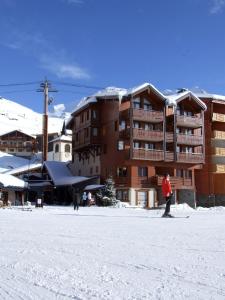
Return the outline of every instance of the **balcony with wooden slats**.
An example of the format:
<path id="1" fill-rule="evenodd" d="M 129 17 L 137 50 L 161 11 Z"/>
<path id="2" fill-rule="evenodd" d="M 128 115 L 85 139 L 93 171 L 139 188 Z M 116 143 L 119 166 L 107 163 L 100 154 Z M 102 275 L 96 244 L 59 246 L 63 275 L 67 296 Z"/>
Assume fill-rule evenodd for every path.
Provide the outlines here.
<path id="1" fill-rule="evenodd" d="M 154 123 L 158 123 L 163 122 L 164 118 L 163 111 L 146 110 L 142 109 L 134 109 L 132 110 L 133 120 L 148 122 Z"/>
<path id="2" fill-rule="evenodd" d="M 177 153 L 177 162 L 188 163 L 204 163 L 204 157 L 202 153 L 189 153 L 179 152 L 181 153 Z"/>
<path id="3" fill-rule="evenodd" d="M 192 184 L 192 179 L 190 178 L 176 177 L 170 176 L 170 180 L 171 184 L 172 187 L 177 189 L 183 187 L 191 187 L 193 183 Z M 161 186 L 162 184 L 163 176 L 154 176 L 152 177 L 151 178 L 151 184 L 157 186 Z"/>
<path id="4" fill-rule="evenodd" d="M 213 132 L 213 138 L 218 139 L 222 139 L 223 140 L 224 139 L 225 141 L 225 131 L 221 131 L 215 130 Z"/>
<path id="5" fill-rule="evenodd" d="M 137 149 L 133 149 L 132 151 L 131 158 L 133 159 L 144 160 L 159 161 L 163 161 L 164 157 L 164 153 L 163 150 L 155 150 Z"/>
<path id="6" fill-rule="evenodd" d="M 96 136 L 86 137 L 81 136 L 83 137 L 80 137 L 78 141 L 75 140 L 73 145 L 73 149 L 76 150 L 84 148 L 95 145 L 100 145 L 101 143 L 100 137 Z"/>
<path id="7" fill-rule="evenodd" d="M 225 114 L 217 113 L 213 113 L 212 120 L 214 122 L 225 122 Z"/>
<path id="8" fill-rule="evenodd" d="M 203 145 L 203 138 L 202 136 L 192 135 L 181 134 L 177 134 L 177 144 L 190 145 L 196 146 Z"/>
<path id="9" fill-rule="evenodd" d="M 203 119 L 199 117 L 190 116 L 178 115 L 176 117 L 177 126 L 183 127 L 196 128 L 203 126 Z"/>
<path id="10" fill-rule="evenodd" d="M 163 131 L 144 130 L 142 130 L 144 129 L 133 128 L 133 139 L 136 140 L 150 141 L 154 142 L 158 142 L 163 141 L 164 138 Z"/>

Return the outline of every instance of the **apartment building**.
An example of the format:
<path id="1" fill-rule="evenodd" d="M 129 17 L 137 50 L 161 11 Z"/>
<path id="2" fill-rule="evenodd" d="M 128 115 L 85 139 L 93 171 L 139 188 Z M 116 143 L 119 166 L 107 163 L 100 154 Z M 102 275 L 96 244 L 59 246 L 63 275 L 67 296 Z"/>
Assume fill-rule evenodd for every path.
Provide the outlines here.
<path id="1" fill-rule="evenodd" d="M 205 129 L 206 127 L 205 136 L 205 163 L 202 168 L 196 172 L 197 200 L 198 205 L 208 206 L 219 205 L 225 205 L 225 96 L 210 94 L 203 92 L 197 94 L 200 99 L 205 103 L 207 107 L 207 111 L 205 113 Z"/>
<path id="2" fill-rule="evenodd" d="M 102 184 L 110 175 L 114 178 L 118 199 L 142 207 L 155 207 L 163 203 L 161 192 L 162 177 L 165 172 L 169 172 L 176 202 L 181 203 L 186 202 L 193 206 L 195 205 L 196 197 L 195 172 L 200 169 L 205 161 L 204 120 L 204 113 L 206 106 L 198 97 L 189 91 L 185 91 L 171 96 L 165 96 L 151 84 L 147 83 L 130 90 L 114 88 L 109 88 L 81 101 L 73 113 L 70 121 L 67 126 L 73 131 L 72 146 L 72 161 L 71 168 L 75 175 L 90 176 L 99 175 Z"/>
<path id="3" fill-rule="evenodd" d="M 0 151 L 4 152 L 18 156 L 27 157 L 31 156 L 33 153 L 37 151 L 37 147 L 36 138 L 35 136 L 30 135 L 18 130 L 15 130 L 4 134 L 0 136 Z"/>

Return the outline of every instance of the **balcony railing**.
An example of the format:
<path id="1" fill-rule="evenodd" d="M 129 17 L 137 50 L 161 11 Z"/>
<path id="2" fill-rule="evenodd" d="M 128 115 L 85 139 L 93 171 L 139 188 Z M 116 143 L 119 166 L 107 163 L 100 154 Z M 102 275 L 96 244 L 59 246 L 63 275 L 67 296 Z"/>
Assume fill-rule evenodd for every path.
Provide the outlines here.
<path id="1" fill-rule="evenodd" d="M 213 121 L 221 122 L 225 122 L 225 114 L 215 113 L 213 113 L 212 120 Z"/>
<path id="2" fill-rule="evenodd" d="M 177 153 L 177 162 L 192 163 L 204 163 L 204 157 L 202 153 L 184 153 L 180 152 L 182 153 Z"/>
<path id="3" fill-rule="evenodd" d="M 177 142 L 178 144 L 191 145 L 197 146 L 199 145 L 203 145 L 203 137 L 201 136 L 193 135 L 177 134 Z"/>
<path id="4" fill-rule="evenodd" d="M 163 112 L 163 111 L 146 110 L 142 109 L 133 109 L 133 120 L 137 120 L 144 121 L 148 122 L 155 123 L 163 122 L 163 117 L 164 119 Z"/>
<path id="5" fill-rule="evenodd" d="M 221 131 L 215 130 L 213 132 L 213 138 L 218 139 L 224 139 L 225 141 L 225 131 Z"/>
<path id="6" fill-rule="evenodd" d="M 175 177 L 171 176 L 170 178 L 171 186 L 174 188 L 180 188 L 184 186 L 186 186 L 191 187 L 193 183 L 191 178 Z M 152 178 L 151 176 L 151 181 L 152 185 L 161 186 L 162 184 L 163 176 L 153 176 Z"/>
<path id="7" fill-rule="evenodd" d="M 190 116 L 178 115 L 176 116 L 177 122 L 177 126 L 188 127 L 193 128 L 197 128 L 202 126 L 203 124 L 203 119 L 199 117 Z"/>
<path id="8" fill-rule="evenodd" d="M 164 138 L 163 131 L 153 131 L 134 128 L 133 129 L 133 139 L 138 140 L 152 141 L 157 142 L 163 141 Z"/>
<path id="9" fill-rule="evenodd" d="M 137 149 L 133 149 L 132 152 L 131 158 L 134 159 L 144 160 L 161 161 L 164 159 L 164 154 L 163 150 L 153 150 Z"/>
<path id="10" fill-rule="evenodd" d="M 85 137 L 85 138 L 83 137 L 78 140 L 77 142 L 76 139 L 73 145 L 74 149 L 77 149 L 86 147 L 92 145 L 99 145 L 101 143 L 100 138 L 99 136 L 93 136 L 89 137 Z"/>

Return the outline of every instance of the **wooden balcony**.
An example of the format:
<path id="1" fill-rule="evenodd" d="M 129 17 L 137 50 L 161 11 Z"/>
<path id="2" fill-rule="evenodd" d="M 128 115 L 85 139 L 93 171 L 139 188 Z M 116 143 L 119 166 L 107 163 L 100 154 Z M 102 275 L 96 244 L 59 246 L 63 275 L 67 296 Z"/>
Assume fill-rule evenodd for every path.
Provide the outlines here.
<path id="1" fill-rule="evenodd" d="M 164 157 L 164 153 L 163 150 L 153 150 L 137 149 L 133 149 L 131 154 L 131 158 L 133 159 L 144 160 L 159 161 L 163 161 Z"/>
<path id="2" fill-rule="evenodd" d="M 174 152 L 168 151 L 166 151 L 165 154 L 165 160 L 166 162 L 170 162 L 174 161 Z"/>
<path id="3" fill-rule="evenodd" d="M 177 134 L 177 144 L 190 145 L 196 146 L 201 145 L 203 145 L 203 137 L 201 136 L 193 135 Z"/>
<path id="4" fill-rule="evenodd" d="M 130 137 L 130 129 L 122 129 L 124 130 L 120 130 L 119 133 L 119 138 L 124 139 L 129 139 Z"/>
<path id="5" fill-rule="evenodd" d="M 177 122 L 177 126 L 193 128 L 197 128 L 203 126 L 203 119 L 199 117 L 189 116 L 178 115 L 176 116 Z"/>
<path id="6" fill-rule="evenodd" d="M 137 120 L 146 122 L 157 123 L 163 122 L 164 117 L 163 112 L 164 111 L 143 110 L 145 109 L 134 109 L 132 110 L 133 120 Z"/>
<path id="7" fill-rule="evenodd" d="M 225 114 L 215 113 L 214 114 L 213 112 L 212 121 L 217 122 L 225 122 Z"/>
<path id="8" fill-rule="evenodd" d="M 214 155 L 221 156 L 225 156 L 225 148 L 216 147 L 212 147 L 212 154 Z"/>
<path id="9" fill-rule="evenodd" d="M 131 178 L 132 182 L 132 186 L 144 188 L 149 188 L 151 185 L 151 178 L 146 176 L 147 177 L 140 177 L 134 176 Z"/>
<path id="10" fill-rule="evenodd" d="M 213 132 L 213 138 L 218 139 L 224 139 L 225 141 L 225 131 L 221 131 L 215 130 Z"/>
<path id="11" fill-rule="evenodd" d="M 81 138 L 77 141 L 74 141 L 73 145 L 73 149 L 75 150 L 79 149 L 84 148 L 95 145 L 100 145 L 101 143 L 100 137 L 96 136 L 98 137 L 93 136 L 91 137 Z"/>
<path id="12" fill-rule="evenodd" d="M 177 189 L 183 187 L 191 187 L 192 185 L 192 180 L 191 178 L 187 178 L 177 177 L 170 176 L 170 180 L 171 184 L 172 187 Z M 157 186 L 161 186 L 162 184 L 163 176 L 154 176 L 152 177 L 151 178 L 151 184 Z"/>
<path id="13" fill-rule="evenodd" d="M 213 166 L 212 164 L 212 172 L 217 173 L 225 173 L 225 164 L 223 165 L 218 164 L 214 164 Z"/>
<path id="14" fill-rule="evenodd" d="M 188 163 L 194 163 L 198 164 L 199 162 L 199 164 L 204 163 L 204 157 L 202 153 L 184 153 L 180 152 L 182 153 L 177 153 L 177 162 Z"/>
<path id="15" fill-rule="evenodd" d="M 164 138 L 163 131 L 155 131 L 145 130 L 141 129 L 133 128 L 133 139 L 136 140 L 150 141 L 155 142 L 159 142 L 163 141 Z"/>

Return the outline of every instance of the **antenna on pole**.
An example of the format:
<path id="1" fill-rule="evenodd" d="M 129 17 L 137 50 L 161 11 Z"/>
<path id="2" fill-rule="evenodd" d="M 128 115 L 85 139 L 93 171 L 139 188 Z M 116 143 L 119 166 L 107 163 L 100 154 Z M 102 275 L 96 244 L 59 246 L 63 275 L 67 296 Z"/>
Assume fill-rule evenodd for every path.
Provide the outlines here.
<path id="1" fill-rule="evenodd" d="M 47 161 L 48 149 L 48 105 L 52 102 L 52 98 L 49 99 L 48 93 L 51 92 L 57 92 L 57 90 L 53 89 L 52 88 L 51 84 L 46 78 L 45 81 L 40 83 L 40 89 L 37 89 L 37 92 L 41 92 L 44 93 L 44 105 L 43 124 L 43 134 L 42 153 L 42 162 Z"/>

